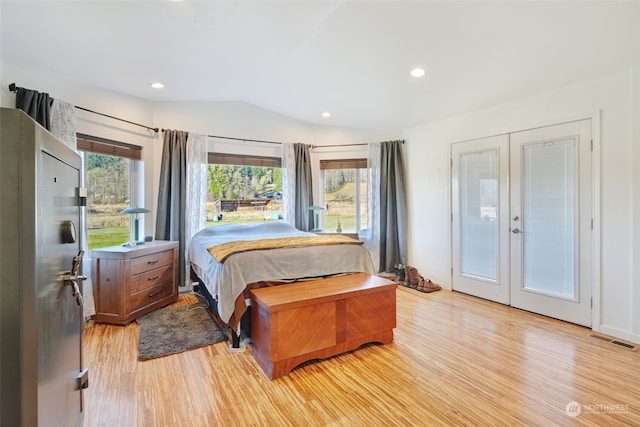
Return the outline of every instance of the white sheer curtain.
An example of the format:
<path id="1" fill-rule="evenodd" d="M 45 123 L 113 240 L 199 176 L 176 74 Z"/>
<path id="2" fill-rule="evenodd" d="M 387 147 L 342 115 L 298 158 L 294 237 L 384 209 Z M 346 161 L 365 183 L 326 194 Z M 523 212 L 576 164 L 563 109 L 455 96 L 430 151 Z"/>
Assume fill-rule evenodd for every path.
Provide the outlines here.
<path id="1" fill-rule="evenodd" d="M 192 237 L 199 231 L 205 227 L 207 212 L 206 208 L 208 187 L 207 136 L 198 134 L 189 133 L 186 144 L 187 166 L 186 200 L 185 227 L 185 265 L 189 266 L 188 257 L 188 250 Z M 186 286 L 190 283 L 190 273 L 187 267 L 184 272 L 186 276 L 184 282 Z"/>
<path id="2" fill-rule="evenodd" d="M 283 202 L 283 215 L 284 221 L 294 226 L 295 226 L 295 196 L 296 192 L 295 165 L 295 154 L 294 145 L 289 143 L 282 143 L 282 160 L 283 192 L 282 196 Z"/>
<path id="3" fill-rule="evenodd" d="M 62 141 L 68 146 L 75 151 L 77 151 L 76 128 L 76 120 L 74 106 L 69 103 L 58 99 L 54 99 L 51 106 L 50 113 L 50 132 Z"/>
<path id="4" fill-rule="evenodd" d="M 368 203 L 368 227 L 364 245 L 369 249 L 374 266 L 375 272 L 379 272 L 380 265 L 380 182 L 381 160 L 381 143 L 370 143 L 368 147 L 368 158 L 367 162 L 368 166 L 367 189 Z"/>
<path id="5" fill-rule="evenodd" d="M 77 141 L 75 108 L 72 104 L 55 98 L 51 103 L 49 122 L 49 128 L 50 132 L 70 148 L 77 152 Z M 88 319 L 95 314 L 95 303 L 93 293 L 92 283 L 89 279 L 84 285 L 82 290 L 83 298 L 83 318 Z M 90 266 L 90 260 L 87 254 L 83 257 L 82 270 L 85 275 L 89 276 Z M 89 252 L 88 248 L 87 233 L 81 233 L 80 247 L 88 254 Z M 87 220 L 86 209 L 82 209 L 80 226 L 83 230 L 87 230 Z M 86 186 L 85 180 L 86 174 L 85 163 L 85 155 L 81 154 L 83 164 L 82 168 L 84 172 L 80 174 L 82 187 Z"/>

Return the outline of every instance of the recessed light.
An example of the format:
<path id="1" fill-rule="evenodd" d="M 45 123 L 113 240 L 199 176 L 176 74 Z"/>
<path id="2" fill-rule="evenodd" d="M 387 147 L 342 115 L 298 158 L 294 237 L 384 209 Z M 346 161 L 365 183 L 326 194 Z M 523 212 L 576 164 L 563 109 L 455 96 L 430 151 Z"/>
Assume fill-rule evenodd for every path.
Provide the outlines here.
<path id="1" fill-rule="evenodd" d="M 330 113 L 326 111 L 322 113 L 322 117 L 328 118 L 331 117 L 331 113 Z"/>
<path id="2" fill-rule="evenodd" d="M 418 78 L 423 77 L 425 74 L 425 70 L 422 68 L 415 68 L 410 72 L 411 76 Z"/>
<path id="3" fill-rule="evenodd" d="M 153 82 L 155 83 L 151 83 L 150 85 L 152 88 L 159 89 L 164 88 L 165 85 L 163 83 L 159 82 Z"/>

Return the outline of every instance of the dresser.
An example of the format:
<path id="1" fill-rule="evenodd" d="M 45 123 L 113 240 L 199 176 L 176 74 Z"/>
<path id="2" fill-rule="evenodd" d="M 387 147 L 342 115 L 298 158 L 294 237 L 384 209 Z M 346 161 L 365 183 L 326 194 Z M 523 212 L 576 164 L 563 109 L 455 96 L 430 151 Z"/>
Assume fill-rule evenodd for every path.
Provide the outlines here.
<path id="1" fill-rule="evenodd" d="M 178 300 L 178 242 L 168 241 L 153 241 L 133 247 L 119 246 L 92 250 L 91 255 L 92 261 L 92 280 L 96 312 L 92 319 L 97 322 L 124 325 L 149 312 Z"/>

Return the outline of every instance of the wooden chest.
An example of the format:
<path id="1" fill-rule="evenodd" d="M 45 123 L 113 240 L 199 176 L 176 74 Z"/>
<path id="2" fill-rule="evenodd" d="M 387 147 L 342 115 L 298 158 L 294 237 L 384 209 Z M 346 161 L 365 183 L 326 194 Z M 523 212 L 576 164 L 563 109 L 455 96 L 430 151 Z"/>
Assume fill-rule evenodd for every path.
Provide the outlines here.
<path id="1" fill-rule="evenodd" d="M 309 360 L 328 357 L 355 349 L 364 344 L 371 342 L 390 343 L 393 339 L 393 330 L 396 325 L 396 283 L 380 277 L 361 273 L 352 274 L 285 285 L 255 289 L 251 291 L 251 334 L 254 345 L 253 353 L 258 363 L 271 380 L 286 374 L 297 365 Z"/>
<path id="2" fill-rule="evenodd" d="M 92 281 L 96 311 L 93 319 L 97 322 L 120 324 L 126 324 L 151 311 L 174 302 L 178 300 L 178 242 L 166 241 L 155 241 L 131 248 L 123 246 L 92 250 Z"/>

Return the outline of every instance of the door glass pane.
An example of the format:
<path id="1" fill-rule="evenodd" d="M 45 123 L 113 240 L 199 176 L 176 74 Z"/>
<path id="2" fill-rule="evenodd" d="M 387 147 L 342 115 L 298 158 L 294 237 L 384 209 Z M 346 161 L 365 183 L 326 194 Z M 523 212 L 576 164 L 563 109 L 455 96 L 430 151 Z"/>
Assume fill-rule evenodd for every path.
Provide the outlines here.
<path id="1" fill-rule="evenodd" d="M 483 152 L 462 154 L 460 158 L 459 165 L 459 172 L 461 227 L 461 257 L 460 262 L 462 274 L 486 279 L 497 282 L 498 260 L 498 224 L 497 211 L 499 190 L 498 185 L 498 150 L 492 150 Z"/>
<path id="2" fill-rule="evenodd" d="M 576 298 L 576 262 L 577 192 L 578 188 L 577 173 L 577 147 L 573 139 L 538 145 L 531 145 L 523 147 L 522 189 L 523 213 L 523 288 L 552 295 L 570 298 Z"/>

